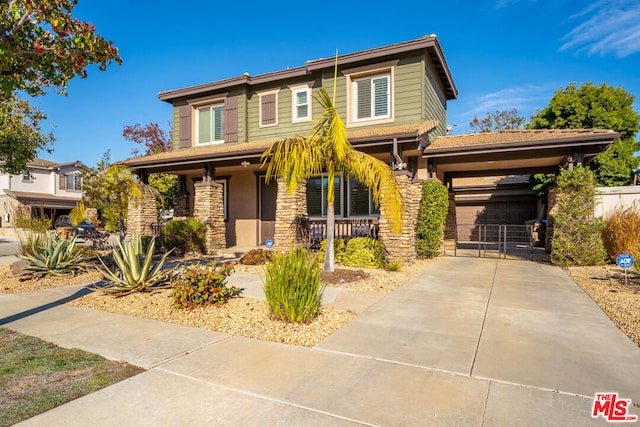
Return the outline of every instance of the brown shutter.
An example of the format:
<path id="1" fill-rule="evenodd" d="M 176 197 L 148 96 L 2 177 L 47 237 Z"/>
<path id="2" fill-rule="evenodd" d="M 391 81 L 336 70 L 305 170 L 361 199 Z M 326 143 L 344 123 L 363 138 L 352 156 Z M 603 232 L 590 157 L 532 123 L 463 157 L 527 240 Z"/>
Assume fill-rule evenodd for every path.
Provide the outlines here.
<path id="1" fill-rule="evenodd" d="M 59 175 L 59 189 L 64 190 L 66 189 L 66 176 L 64 175 Z"/>
<path id="2" fill-rule="evenodd" d="M 261 125 L 267 125 L 276 123 L 276 94 L 269 94 L 261 97 L 261 118 L 262 120 Z"/>
<path id="3" fill-rule="evenodd" d="M 179 148 L 187 148 L 191 147 L 191 113 L 192 109 L 190 105 L 184 105 L 179 107 L 180 132 L 179 135 Z"/>
<path id="4" fill-rule="evenodd" d="M 238 142 L 238 102 L 237 97 L 229 97 L 225 99 L 224 108 L 224 142 Z"/>

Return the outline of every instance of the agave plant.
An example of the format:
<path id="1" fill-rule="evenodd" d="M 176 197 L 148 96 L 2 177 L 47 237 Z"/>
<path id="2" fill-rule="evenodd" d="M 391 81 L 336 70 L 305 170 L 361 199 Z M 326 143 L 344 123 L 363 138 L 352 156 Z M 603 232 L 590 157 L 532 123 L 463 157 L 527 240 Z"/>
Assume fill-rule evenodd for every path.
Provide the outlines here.
<path id="1" fill-rule="evenodd" d="M 107 283 L 101 290 L 123 296 L 135 292 L 141 292 L 170 287 L 168 280 L 173 273 L 173 269 L 163 269 L 166 259 L 172 251 L 165 253 L 157 263 L 153 263 L 153 256 L 155 248 L 155 238 L 151 239 L 148 247 L 144 250 L 141 236 L 134 236 L 131 241 L 122 243 L 118 240 L 118 245 L 111 253 L 119 271 L 112 271 L 100 257 L 99 260 L 103 267 L 98 269 L 103 275 Z"/>
<path id="2" fill-rule="evenodd" d="M 29 262 L 29 264 L 23 268 L 33 275 L 41 278 L 49 274 L 60 276 L 66 276 L 76 274 L 87 270 L 81 263 L 86 260 L 86 255 L 83 251 L 76 247 L 76 237 L 69 240 L 62 240 L 56 235 L 47 233 L 37 238 L 29 239 L 29 246 L 28 250 L 23 250 L 23 254 L 18 257 Z"/>

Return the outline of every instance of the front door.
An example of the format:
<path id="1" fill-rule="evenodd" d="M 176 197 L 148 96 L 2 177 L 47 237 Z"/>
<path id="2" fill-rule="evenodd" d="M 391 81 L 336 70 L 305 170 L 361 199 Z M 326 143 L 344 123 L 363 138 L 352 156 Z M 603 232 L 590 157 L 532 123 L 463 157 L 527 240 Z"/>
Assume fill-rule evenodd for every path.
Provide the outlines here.
<path id="1" fill-rule="evenodd" d="M 276 180 L 272 180 L 267 184 L 265 180 L 265 176 L 260 176 L 259 179 L 259 208 L 260 230 L 260 244 L 264 244 L 267 239 L 273 239 L 275 232 L 276 198 L 277 200 L 277 184 Z"/>

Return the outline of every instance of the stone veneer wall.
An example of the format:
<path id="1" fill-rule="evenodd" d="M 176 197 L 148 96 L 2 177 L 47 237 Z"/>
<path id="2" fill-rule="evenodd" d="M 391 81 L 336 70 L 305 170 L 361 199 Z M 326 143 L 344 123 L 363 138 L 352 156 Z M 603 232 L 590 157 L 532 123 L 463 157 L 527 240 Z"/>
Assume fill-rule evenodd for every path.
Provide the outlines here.
<path id="1" fill-rule="evenodd" d="M 174 200 L 174 217 L 185 217 L 189 216 L 189 193 L 184 191 L 176 193 Z"/>
<path id="2" fill-rule="evenodd" d="M 396 176 L 404 201 L 405 212 L 402 224 L 400 235 L 394 235 L 391 231 L 391 227 L 385 215 L 381 212 L 379 224 L 379 239 L 384 243 L 387 255 L 389 261 L 399 261 L 405 263 L 410 263 L 416 259 L 416 243 L 415 230 L 422 192 L 422 181 L 412 182 L 411 173 L 406 171 L 397 171 Z"/>
<path id="3" fill-rule="evenodd" d="M 224 209 L 223 186 L 210 180 L 201 182 L 195 184 L 194 205 L 194 212 L 193 217 L 205 224 L 206 228 L 205 234 L 206 252 L 209 255 L 217 255 L 220 250 L 226 249 L 226 226 L 224 220 Z"/>
<path id="4" fill-rule="evenodd" d="M 545 251 L 550 254 L 551 250 L 551 244 L 553 236 L 554 222 L 553 216 L 557 213 L 558 209 L 557 204 L 557 198 L 558 196 L 556 188 L 552 188 L 548 190 L 547 221 L 546 225 L 545 244 Z"/>
<path id="5" fill-rule="evenodd" d="M 455 194 L 452 190 L 448 190 L 448 197 L 449 203 L 444 235 L 444 240 L 455 240 L 456 224 L 457 217 L 456 216 L 456 211 Z"/>
<path id="6" fill-rule="evenodd" d="M 136 199 L 130 198 L 128 204 L 128 212 L 126 222 L 127 238 L 137 235 L 144 236 L 155 236 L 153 225 L 158 223 L 158 216 L 157 205 L 155 195 L 151 192 L 143 192 L 143 199 Z"/>
<path id="7" fill-rule="evenodd" d="M 278 180 L 277 184 L 276 215 L 274 237 L 274 250 L 288 250 L 293 244 L 294 246 L 307 244 L 296 231 L 295 223 L 297 219 L 307 216 L 306 186 L 306 182 L 302 183 L 294 195 L 289 195 L 283 180 Z"/>

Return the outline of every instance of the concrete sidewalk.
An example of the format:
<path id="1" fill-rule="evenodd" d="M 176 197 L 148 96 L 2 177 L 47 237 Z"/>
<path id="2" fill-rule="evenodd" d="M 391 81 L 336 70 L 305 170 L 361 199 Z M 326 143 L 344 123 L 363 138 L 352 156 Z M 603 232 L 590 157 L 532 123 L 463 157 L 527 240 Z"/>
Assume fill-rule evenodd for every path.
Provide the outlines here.
<path id="1" fill-rule="evenodd" d="M 71 288 L 26 296 L 0 294 L 0 325 L 68 347 L 77 347 L 146 367 L 149 371 L 25 421 L 22 425 L 144 425 L 391 425 L 499 426 L 508 425 L 605 425 L 604 420 L 590 417 L 595 392 L 618 392 L 620 396 L 640 403 L 640 386 L 636 380 L 640 365 L 640 351 L 560 269 L 546 265 L 518 261 L 467 259 L 443 258 L 418 277 L 372 305 L 357 318 L 312 349 L 273 343 L 60 304 L 83 290 Z"/>

